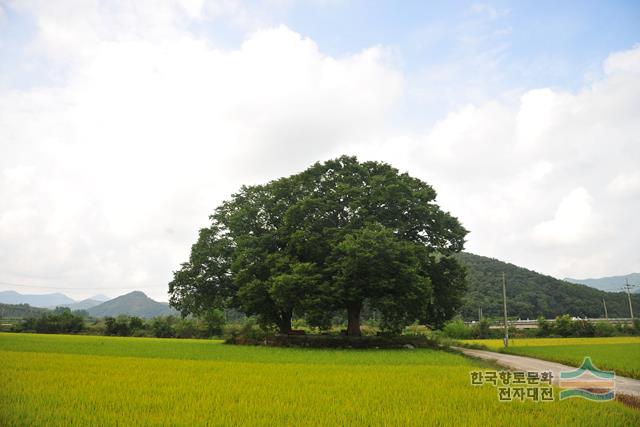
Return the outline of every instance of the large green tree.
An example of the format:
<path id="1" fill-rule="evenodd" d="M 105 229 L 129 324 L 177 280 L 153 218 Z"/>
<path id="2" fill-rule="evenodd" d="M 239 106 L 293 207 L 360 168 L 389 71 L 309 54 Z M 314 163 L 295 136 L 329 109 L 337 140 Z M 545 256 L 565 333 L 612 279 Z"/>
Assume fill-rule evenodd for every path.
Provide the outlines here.
<path id="1" fill-rule="evenodd" d="M 430 276 L 434 271 L 444 278 L 447 274 L 433 267 L 432 256 L 448 258 L 449 254 L 462 250 L 466 231 L 455 217 L 441 210 L 435 202 L 436 194 L 431 186 L 384 163 L 374 162 L 358 162 L 356 158 L 344 156 L 324 163 L 318 163 L 301 173 L 258 186 L 244 187 L 212 215 L 212 226 L 202 231 L 199 241 L 192 249 L 191 259 L 176 273 L 170 287 L 172 304 L 186 313 L 209 306 L 232 307 L 257 316 L 264 325 L 277 325 L 282 333 L 290 330 L 292 315 L 297 314 L 318 325 L 326 325 L 331 313 L 341 309 L 347 312 L 349 335 L 360 335 L 360 313 L 365 303 L 381 313 L 384 327 L 393 331 L 414 320 L 425 317 L 431 304 L 456 302 L 455 298 L 440 297 L 448 292 L 435 292 Z M 440 269 L 458 269 L 453 259 L 452 264 L 442 263 Z M 450 291 L 455 294 L 461 290 L 457 283 Z M 439 286 L 447 286 L 439 279 Z"/>
<path id="2" fill-rule="evenodd" d="M 352 335 L 360 335 L 360 315 L 365 302 L 381 313 L 384 329 L 398 332 L 401 328 L 419 317 L 431 295 L 431 284 L 428 276 L 424 274 L 424 262 L 427 257 L 423 246 L 414 242 L 398 239 L 391 230 L 376 223 L 368 225 L 347 235 L 334 249 L 328 262 L 330 276 L 327 288 L 339 306 L 346 308 L 348 316 L 347 334 Z"/>

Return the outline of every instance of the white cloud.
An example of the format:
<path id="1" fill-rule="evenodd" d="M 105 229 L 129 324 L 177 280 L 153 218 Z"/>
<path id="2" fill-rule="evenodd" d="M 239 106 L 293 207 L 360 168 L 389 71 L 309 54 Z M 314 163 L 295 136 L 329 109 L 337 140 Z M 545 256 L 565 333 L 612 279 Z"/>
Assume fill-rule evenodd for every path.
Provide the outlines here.
<path id="1" fill-rule="evenodd" d="M 560 245 L 581 242 L 593 233 L 593 217 L 592 206 L 593 200 L 586 189 L 579 187 L 571 191 L 560 203 L 553 219 L 539 223 L 534 227 L 532 235 L 535 241 L 545 245 Z"/>
<path id="2" fill-rule="evenodd" d="M 604 64 L 604 70 L 607 75 L 618 74 L 622 73 L 627 74 L 640 74 L 640 64 L 637 51 L 640 49 L 640 45 L 637 45 L 634 49 L 612 53 L 607 59 Z"/>
<path id="3" fill-rule="evenodd" d="M 158 298 L 166 298 L 166 285 L 173 269 L 186 259 L 190 245 L 216 205 L 243 184 L 259 182 L 302 169 L 344 143 L 372 139 L 384 134 L 386 119 L 402 93 L 403 80 L 383 48 L 373 47 L 339 59 L 323 54 L 314 42 L 283 26 L 251 33 L 237 50 L 221 50 L 175 26 L 174 16 L 161 7 L 148 28 L 168 37 L 139 37 L 131 31 L 115 36 L 107 31 L 106 19 L 118 20 L 116 27 L 143 19 L 124 8 L 115 13 L 88 13 L 86 19 L 83 1 L 80 12 L 65 21 L 56 13 L 40 19 L 39 45 L 61 58 L 74 57 L 62 85 L 5 93 L 0 99 L 0 184 L 0 268 L 3 281 L 41 284 L 54 283 L 69 287 L 139 287 Z M 55 8 L 48 4 L 41 6 L 50 14 Z M 88 295 L 96 292 L 89 290 L 75 293 Z"/>
<path id="4" fill-rule="evenodd" d="M 627 173 L 622 173 L 618 175 L 609 183 L 608 188 L 612 193 L 619 196 L 634 197 L 640 197 L 640 169 L 635 171 Z"/>
<path id="5" fill-rule="evenodd" d="M 406 134 L 404 139 L 396 137 L 387 144 L 378 144 L 374 152 L 366 145 L 357 150 L 362 156 L 383 158 L 423 178 L 434 185 L 444 206 L 458 216 L 470 231 L 467 250 L 502 259 L 560 277 L 614 275 L 638 270 L 640 262 L 634 243 L 640 240 L 640 227 L 633 227 L 640 205 L 637 189 L 640 152 L 640 82 L 636 71 L 640 65 L 640 47 L 613 54 L 604 62 L 609 71 L 603 79 L 573 94 L 546 88 L 525 91 L 516 101 L 493 101 L 476 105 L 468 105 L 453 111 L 420 136 L 417 132 Z"/>
<path id="6" fill-rule="evenodd" d="M 20 5 L 33 14 L 38 29 L 31 55 L 50 57 L 54 84 L 0 92 L 0 281 L 83 288 L 70 296 L 123 292 L 115 288 L 142 289 L 157 298 L 166 298 L 166 284 L 173 270 L 186 259 L 190 246 L 215 206 L 243 184 L 251 184 L 299 171 L 313 162 L 346 153 L 389 162 L 435 185 L 441 203 L 471 230 L 467 249 L 559 276 L 594 276 L 637 271 L 640 259 L 633 244 L 640 240 L 640 228 L 632 226 L 640 209 L 637 162 L 640 157 L 640 47 L 612 54 L 604 63 L 605 77 L 575 93 L 546 88 L 523 91 L 516 96 L 450 108 L 432 125 L 399 128 L 394 120 L 408 92 L 424 93 L 424 103 L 441 112 L 443 95 L 436 80 L 408 82 L 385 48 L 375 46 L 344 57 L 330 57 L 313 41 L 285 27 L 266 26 L 249 34 L 240 46 L 227 50 L 189 31 L 187 23 L 228 17 L 241 26 L 261 21 L 238 2 L 141 4 L 79 2 L 72 8 L 62 8 L 51 2 L 27 2 Z M 461 82 L 465 91 L 485 84 L 483 71 L 476 80 Z M 492 53 L 489 70 L 498 69 L 500 51 Z M 461 67 L 473 68 L 474 58 Z"/>

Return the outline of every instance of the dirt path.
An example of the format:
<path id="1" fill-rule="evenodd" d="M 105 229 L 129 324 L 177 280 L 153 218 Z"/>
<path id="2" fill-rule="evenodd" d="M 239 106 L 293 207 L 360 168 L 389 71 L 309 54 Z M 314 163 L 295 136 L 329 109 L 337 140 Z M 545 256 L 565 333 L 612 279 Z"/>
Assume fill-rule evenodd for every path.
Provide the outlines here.
<path id="1" fill-rule="evenodd" d="M 481 350 L 453 347 L 464 354 L 471 357 L 494 362 L 509 369 L 524 371 L 549 371 L 553 372 L 553 382 L 557 383 L 560 371 L 569 371 L 577 369 L 575 367 L 529 357 L 512 355 Z M 640 397 L 640 380 L 633 379 L 616 375 L 615 384 L 615 390 L 616 394 L 624 394 L 636 397 Z"/>

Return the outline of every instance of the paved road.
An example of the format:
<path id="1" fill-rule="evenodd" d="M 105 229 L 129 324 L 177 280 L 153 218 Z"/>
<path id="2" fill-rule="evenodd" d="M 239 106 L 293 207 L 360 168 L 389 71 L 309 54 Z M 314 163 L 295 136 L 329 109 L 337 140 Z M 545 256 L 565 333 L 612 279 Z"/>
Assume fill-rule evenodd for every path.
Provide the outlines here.
<path id="1" fill-rule="evenodd" d="M 481 350 L 453 347 L 455 349 L 463 353 L 468 356 L 484 360 L 493 361 L 502 366 L 512 370 L 529 371 L 549 371 L 553 372 L 553 382 L 557 383 L 560 371 L 567 371 L 574 370 L 577 368 L 558 363 L 546 361 L 534 358 L 513 355 Z M 637 380 L 620 376 L 616 376 L 615 385 L 617 394 L 623 394 L 640 397 L 640 380 Z"/>

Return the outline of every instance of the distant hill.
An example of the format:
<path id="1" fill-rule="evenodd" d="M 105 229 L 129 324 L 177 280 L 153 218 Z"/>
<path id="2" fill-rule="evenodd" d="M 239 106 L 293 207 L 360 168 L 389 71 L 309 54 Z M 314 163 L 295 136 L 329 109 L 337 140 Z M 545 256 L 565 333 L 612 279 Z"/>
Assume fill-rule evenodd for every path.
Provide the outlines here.
<path id="1" fill-rule="evenodd" d="M 64 307 L 68 307 L 72 310 L 87 310 L 90 308 L 94 307 L 103 303 L 104 301 L 97 300 L 90 298 L 91 299 L 86 299 L 81 301 L 70 304 L 65 304 Z"/>
<path id="2" fill-rule="evenodd" d="M 27 304 L 33 307 L 40 307 L 44 308 L 49 307 L 61 306 L 75 303 L 74 300 L 61 293 L 41 294 L 23 294 L 13 291 L 2 291 L 0 294 L 0 303 L 9 304 Z"/>
<path id="3" fill-rule="evenodd" d="M 87 298 L 90 300 L 95 300 L 100 302 L 104 302 L 109 300 L 113 298 L 111 298 L 103 294 L 98 294 Z"/>
<path id="4" fill-rule="evenodd" d="M 136 291 L 120 296 L 95 306 L 88 309 L 89 314 L 94 317 L 115 316 L 122 314 L 146 318 L 150 318 L 163 315 L 178 314 L 176 311 L 169 307 L 168 303 L 157 302 L 148 297 L 142 291 Z"/>
<path id="5" fill-rule="evenodd" d="M 477 319 L 480 306 L 484 316 L 497 317 L 502 316 L 502 273 L 506 273 L 508 314 L 515 317 L 535 319 L 540 315 L 550 318 L 563 314 L 568 314 L 581 317 L 604 317 L 603 297 L 606 301 L 609 317 L 629 317 L 627 294 L 622 292 L 612 293 L 599 290 L 583 285 L 571 283 L 564 281 L 494 259 L 467 253 L 456 254 L 468 271 L 468 289 L 464 298 L 461 313 L 465 319 Z M 632 295 L 634 307 L 640 310 L 640 295 Z"/>
<path id="6" fill-rule="evenodd" d="M 628 279 L 629 284 L 634 285 L 640 284 L 640 273 L 630 273 L 630 274 L 619 276 L 613 276 L 598 278 L 580 279 L 566 278 L 563 280 L 573 283 L 586 285 L 598 289 L 611 292 L 619 292 Z M 636 288 L 631 292 L 640 292 L 640 288 Z"/>

